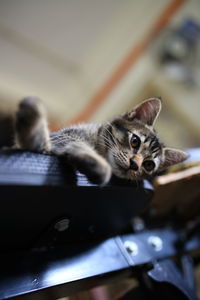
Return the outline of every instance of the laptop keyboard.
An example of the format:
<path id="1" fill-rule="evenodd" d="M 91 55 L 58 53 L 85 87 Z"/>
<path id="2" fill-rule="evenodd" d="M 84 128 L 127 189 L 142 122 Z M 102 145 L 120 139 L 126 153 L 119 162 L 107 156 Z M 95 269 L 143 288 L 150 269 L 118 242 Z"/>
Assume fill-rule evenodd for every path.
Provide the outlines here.
<path id="1" fill-rule="evenodd" d="M 60 175 L 61 171 L 59 158 L 55 157 L 49 155 L 37 154 L 30 152 L 23 152 L 19 151 L 13 152 L 6 152 L 2 151 L 1 153 L 0 151 L 0 173 L 16 173 L 14 172 L 21 173 L 28 173 L 33 174 L 44 175 L 48 173 L 48 175 Z"/>
<path id="2" fill-rule="evenodd" d="M 90 186 L 94 186 L 94 184 L 89 183 L 86 177 L 82 174 L 78 172 L 74 175 L 70 169 L 64 161 L 55 156 L 17 150 L 0 150 L 0 185 L 63 185 Z"/>

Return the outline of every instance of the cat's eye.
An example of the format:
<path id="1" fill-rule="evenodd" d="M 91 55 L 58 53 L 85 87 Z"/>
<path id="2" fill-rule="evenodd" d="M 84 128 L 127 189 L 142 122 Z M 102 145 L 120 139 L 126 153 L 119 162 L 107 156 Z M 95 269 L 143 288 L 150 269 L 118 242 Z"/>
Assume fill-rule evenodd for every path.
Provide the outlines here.
<path id="1" fill-rule="evenodd" d="M 131 139 L 131 146 L 134 148 L 139 148 L 141 142 L 139 137 L 136 135 L 134 133 Z"/>
<path id="2" fill-rule="evenodd" d="M 146 171 L 149 172 L 153 171 L 155 167 L 155 165 L 154 161 L 150 160 L 147 160 L 143 162 L 143 166 Z"/>

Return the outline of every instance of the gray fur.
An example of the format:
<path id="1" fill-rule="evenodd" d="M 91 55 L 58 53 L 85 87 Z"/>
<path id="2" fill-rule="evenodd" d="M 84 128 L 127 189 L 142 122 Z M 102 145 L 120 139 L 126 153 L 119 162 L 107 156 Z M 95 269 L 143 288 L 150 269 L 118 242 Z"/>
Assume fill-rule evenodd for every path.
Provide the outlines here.
<path id="1" fill-rule="evenodd" d="M 143 102 L 131 111 L 115 118 L 110 122 L 103 124 L 86 124 L 71 126 L 55 132 L 49 132 L 44 109 L 41 103 L 37 98 L 30 97 L 25 99 L 20 103 L 16 118 L 16 145 L 22 149 L 63 156 L 77 169 L 86 175 L 91 182 L 100 184 L 104 184 L 108 182 L 112 173 L 119 177 L 133 180 L 142 179 L 168 166 L 182 161 L 187 158 L 187 154 L 180 150 L 165 148 L 158 138 L 153 126 L 157 118 L 161 108 L 161 101 L 155 98 L 151 98 Z"/>

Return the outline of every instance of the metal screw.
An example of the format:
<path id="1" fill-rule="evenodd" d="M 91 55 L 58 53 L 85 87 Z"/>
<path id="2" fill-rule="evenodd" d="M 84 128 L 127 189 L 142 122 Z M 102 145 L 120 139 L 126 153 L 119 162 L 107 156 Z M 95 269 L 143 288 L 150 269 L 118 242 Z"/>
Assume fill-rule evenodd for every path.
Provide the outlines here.
<path id="1" fill-rule="evenodd" d="M 60 232 L 67 230 L 69 228 L 70 220 L 66 218 L 67 219 L 63 219 L 57 222 L 54 226 L 55 229 Z"/>
<path id="2" fill-rule="evenodd" d="M 148 239 L 148 243 L 153 247 L 155 251 L 161 251 L 163 247 L 163 242 L 161 238 L 157 236 L 150 236 Z"/>
<path id="3" fill-rule="evenodd" d="M 129 254 L 132 254 L 130 255 L 134 256 L 138 254 L 138 247 L 136 243 L 131 241 L 125 241 L 124 245 Z"/>
<path id="4" fill-rule="evenodd" d="M 135 217 L 132 222 L 133 223 L 133 227 L 136 232 L 140 232 L 140 231 L 144 230 L 145 226 L 144 221 L 139 217 Z"/>

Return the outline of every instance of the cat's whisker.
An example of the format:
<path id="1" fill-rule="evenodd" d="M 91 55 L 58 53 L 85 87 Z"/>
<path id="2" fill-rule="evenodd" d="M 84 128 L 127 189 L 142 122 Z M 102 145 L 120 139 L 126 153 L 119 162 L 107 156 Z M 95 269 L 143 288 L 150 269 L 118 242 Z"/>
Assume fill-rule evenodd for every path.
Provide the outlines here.
<path id="1" fill-rule="evenodd" d="M 26 149 L 58 155 L 65 155 L 74 162 L 74 167 L 84 169 L 85 175 L 89 174 L 90 180 L 96 182 L 96 178 L 100 178 L 98 183 L 105 184 L 109 180 L 111 173 L 111 169 L 114 174 L 120 177 L 134 180 L 139 184 L 138 180 L 161 169 L 180 162 L 184 161 L 187 157 L 186 153 L 175 149 L 165 148 L 152 128 L 161 108 L 160 100 L 152 98 L 143 102 L 131 111 L 119 116 L 111 121 L 104 124 L 84 124 L 72 125 L 55 132 L 50 133 L 48 129 L 45 110 L 43 109 L 42 105 L 38 99 L 34 97 L 28 97 L 21 101 L 16 117 L 16 134 L 15 141 L 17 146 L 22 149 Z M 135 155 L 146 158 L 142 163 L 142 167 L 138 165 L 137 171 L 131 170 L 129 158 Z M 33 119 L 30 124 L 30 113 Z M 90 160 L 94 162 L 91 168 Z M 23 125 L 27 123 L 27 128 Z"/>
<path id="2" fill-rule="evenodd" d="M 106 127 L 105 129 L 112 138 L 112 139 L 116 146 L 118 146 L 118 142 L 116 138 L 108 128 Z M 112 127 L 112 124 L 108 122 L 106 123 Z"/>
<path id="3" fill-rule="evenodd" d="M 107 136 L 104 134 L 99 135 L 105 139 L 105 140 L 109 141 L 110 144 L 111 141 L 108 136 Z"/>
<path id="4" fill-rule="evenodd" d="M 112 148 L 116 148 L 117 150 L 117 146 L 115 144 L 111 144 L 111 141 L 105 136 L 101 135 L 101 136 L 103 139 L 106 145 L 110 147 L 110 150 Z"/>
<path id="5" fill-rule="evenodd" d="M 102 137 L 104 141 L 107 141 L 110 145 L 111 142 L 108 138 L 107 136 L 103 135 L 100 136 Z"/>
<path id="6" fill-rule="evenodd" d="M 108 141 L 109 144 L 114 148 L 119 149 L 119 147 L 116 143 L 115 141 L 109 139 L 107 136 L 103 135 L 102 134 L 102 138 L 106 141 Z"/>
<path id="7" fill-rule="evenodd" d="M 119 155 L 126 160 L 127 160 L 127 155 L 126 155 L 122 152 L 120 152 Z"/>
<path id="8" fill-rule="evenodd" d="M 128 167 L 127 163 L 124 159 L 120 159 L 120 156 L 118 154 L 114 153 L 112 153 L 113 156 L 123 169 L 128 169 Z"/>
<path id="9" fill-rule="evenodd" d="M 112 150 L 112 148 L 109 144 L 105 143 L 99 143 L 98 141 L 98 145 L 101 146 L 105 147 L 105 145 L 107 149 Z"/>
<path id="10" fill-rule="evenodd" d="M 101 138 L 102 139 L 98 140 L 97 144 L 98 143 L 101 141 L 103 145 L 103 142 L 108 144 L 108 145 L 112 146 L 112 143 L 111 145 L 110 141 L 106 136 L 102 135 L 101 134 Z"/>

